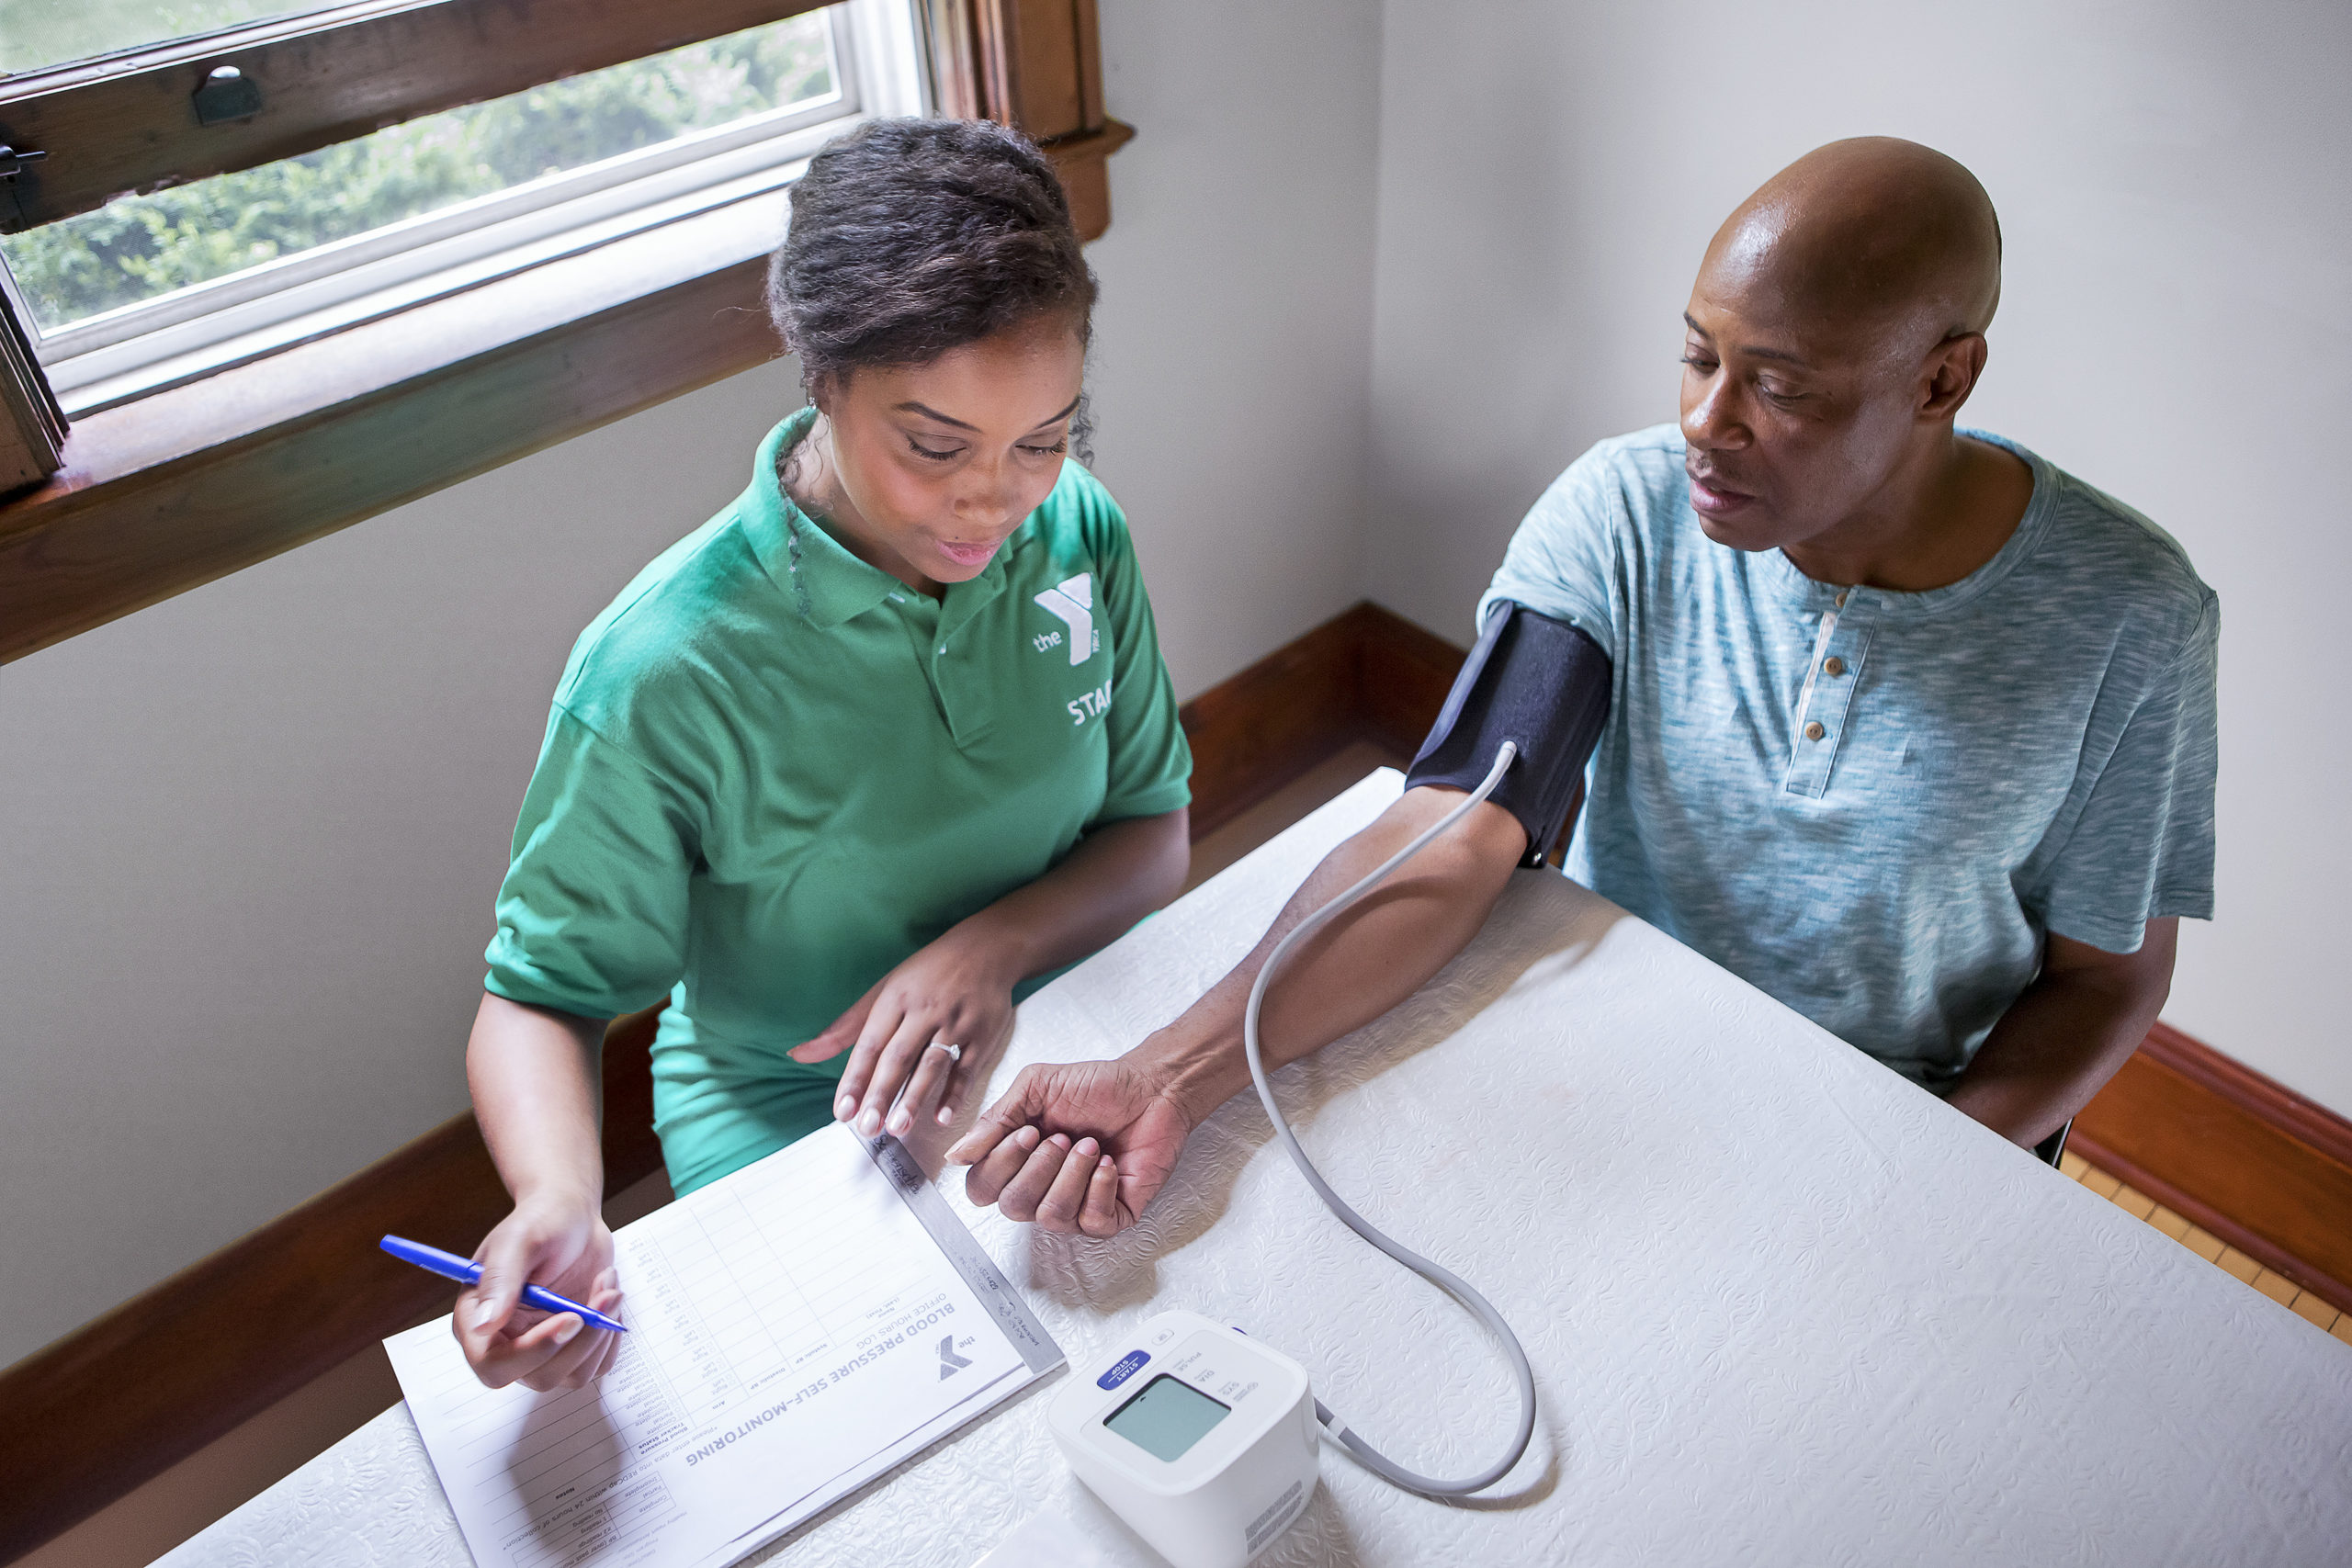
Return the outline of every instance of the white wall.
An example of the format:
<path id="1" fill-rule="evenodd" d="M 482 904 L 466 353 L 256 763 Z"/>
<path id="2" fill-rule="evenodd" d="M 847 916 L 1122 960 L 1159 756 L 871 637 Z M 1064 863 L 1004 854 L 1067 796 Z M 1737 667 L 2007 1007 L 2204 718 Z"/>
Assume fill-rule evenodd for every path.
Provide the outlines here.
<path id="1" fill-rule="evenodd" d="M 1123 503 L 1136 532 L 1178 691 L 1191 695 L 1357 601 L 1363 509 L 1379 68 L 1379 8 L 1352 0 L 1104 0 L 1101 6 L 1107 106 L 1140 133 L 1110 161 L 1114 222 L 1089 252 L 1103 284 L 1094 368 L 1099 471 Z"/>
<path id="2" fill-rule="evenodd" d="M 1131 513 L 1180 691 L 1196 692 L 1337 611 L 1365 590 L 1454 638 L 1521 509 L 1591 439 L 1672 415 L 1677 316 L 1702 244 L 1723 212 L 1778 165 L 1831 136 L 1884 130 L 1939 144 L 1974 166 L 2000 204 L 2010 243 L 2009 288 L 1976 415 L 2149 510 L 2185 541 L 2225 604 L 2222 920 L 2186 936 L 2175 1021 L 2335 1108 L 2352 1111 L 2352 1065 L 2332 1043 L 2349 998 L 2324 899 L 2352 874 L 2330 783 L 2352 774 L 2338 686 L 2352 621 L 2326 599 L 2352 564 L 2326 379 L 2352 338 L 2352 151 L 2335 79 L 2352 38 L 2340 5 L 2230 16 L 2001 3 L 1966 15 L 1910 5 L 1569 6 L 1528 0 L 1103 2 L 1107 99 L 1143 133 L 1112 162 L 1114 226 L 1091 251 L 1104 285 L 1095 369 L 1100 469 Z M 789 370 L 775 366 L 635 417 L 0 670 L 0 1256 L 43 1262 L 0 1271 L 0 1365 L 239 1235 L 463 1107 L 459 1055 L 511 820 L 570 638 L 639 563 L 740 489 L 755 437 L 792 398 Z"/>
<path id="3" fill-rule="evenodd" d="M 571 637 L 647 558 L 741 491 L 757 438 L 798 396 L 780 364 L 677 400 L 0 669 L 0 1366 L 250 1230 L 464 1108 L 461 1054 L 514 812 Z M 1113 162 L 1114 229 L 1091 252 L 1104 286 L 1096 367 L 1099 468 L 1133 513 L 1171 666 L 1189 695 L 1353 602 L 1367 387 L 1378 13 L 1337 0 L 1276 8 L 1117 0 L 1102 6 L 1108 102 L 1143 134 Z"/>
<path id="4" fill-rule="evenodd" d="M 1766 6 L 1712 0 L 1639 6 L 1587 0 L 1386 0 L 1372 420 L 1375 521 L 1365 570 L 1374 596 L 1456 639 L 1519 515 L 1552 477 L 1595 438 L 1675 417 L 1679 313 L 1706 238 L 1741 197 L 1804 150 L 1843 135 L 1890 132 L 1941 147 L 1974 170 L 2000 209 L 2007 276 L 1985 381 L 1968 412 L 2146 511 L 2184 543 L 2223 605 L 2218 919 L 2187 925 L 2169 1020 L 2339 1111 L 2352 1112 L 2352 969 L 2339 955 L 2342 890 L 2352 882 L 2352 834 L 2342 815 L 2352 750 L 2343 672 L 2352 666 L 2352 492 L 2344 484 L 2341 371 L 2352 350 L 2351 8 L 2335 0 L 2229 6 L 2169 0 L 2125 7 L 2086 0 L 1993 0 L 1961 9 L 1913 0 L 1807 0 Z"/>
<path id="5" fill-rule="evenodd" d="M 514 811 L 536 753 L 552 687 L 575 633 L 655 551 L 742 489 L 757 436 L 799 397 L 788 367 L 776 366 L 671 402 L 0 668 L 0 1256 L 41 1263 L 0 1269 L 0 1365 L 252 1229 L 466 1107 L 461 1056 Z"/>

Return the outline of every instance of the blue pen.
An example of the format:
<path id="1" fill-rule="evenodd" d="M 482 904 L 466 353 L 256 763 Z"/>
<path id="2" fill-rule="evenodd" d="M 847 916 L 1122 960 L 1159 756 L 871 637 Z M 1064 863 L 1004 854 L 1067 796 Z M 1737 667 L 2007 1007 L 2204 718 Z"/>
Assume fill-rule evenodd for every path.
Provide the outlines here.
<path id="1" fill-rule="evenodd" d="M 380 1239 L 381 1249 L 395 1258 L 467 1285 L 478 1284 L 482 1271 L 480 1263 L 423 1244 L 389 1235 Z M 588 1325 L 618 1332 L 627 1332 L 627 1325 L 615 1319 L 535 1285 L 526 1285 L 521 1293 L 522 1303 L 551 1314 L 571 1313 L 580 1315 Z"/>

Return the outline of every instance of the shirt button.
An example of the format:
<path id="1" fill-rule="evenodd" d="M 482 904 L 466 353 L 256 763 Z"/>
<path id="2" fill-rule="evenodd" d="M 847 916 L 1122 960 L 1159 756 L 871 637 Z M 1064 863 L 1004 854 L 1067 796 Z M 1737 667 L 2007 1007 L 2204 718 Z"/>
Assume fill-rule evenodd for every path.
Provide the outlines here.
<path id="1" fill-rule="evenodd" d="M 1804 733 L 1806 739 L 1817 741 L 1823 739 L 1826 733 L 1825 727 L 1818 721 L 1808 722 L 1804 728 Z"/>
<path id="2" fill-rule="evenodd" d="M 1826 673 L 1833 677 L 1843 675 L 1846 666 L 1841 658 L 1832 655 L 1825 660 L 1823 669 Z"/>
<path id="3" fill-rule="evenodd" d="M 944 655 L 948 651 L 946 645 L 943 644 L 938 646 L 937 652 L 940 655 Z"/>

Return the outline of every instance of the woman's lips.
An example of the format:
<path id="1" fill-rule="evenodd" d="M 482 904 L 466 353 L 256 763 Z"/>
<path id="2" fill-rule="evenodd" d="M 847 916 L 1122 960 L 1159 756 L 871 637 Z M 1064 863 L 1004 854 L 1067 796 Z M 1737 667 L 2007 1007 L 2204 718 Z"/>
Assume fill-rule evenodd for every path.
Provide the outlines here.
<path id="1" fill-rule="evenodd" d="M 942 554 L 960 566 L 968 567 L 985 566 L 1001 546 L 1001 540 L 994 540 L 966 543 L 940 539 L 935 542 Z"/>

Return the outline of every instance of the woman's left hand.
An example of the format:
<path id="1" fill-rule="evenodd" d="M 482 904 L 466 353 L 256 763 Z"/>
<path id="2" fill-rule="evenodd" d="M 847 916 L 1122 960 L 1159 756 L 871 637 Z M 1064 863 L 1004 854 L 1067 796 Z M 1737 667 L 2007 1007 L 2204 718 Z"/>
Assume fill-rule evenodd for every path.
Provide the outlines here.
<path id="1" fill-rule="evenodd" d="M 1011 989 L 1019 977 L 1017 960 L 1000 943 L 960 927 L 950 931 L 899 964 L 823 1032 L 787 1053 L 796 1061 L 813 1065 L 851 1050 L 835 1104 L 836 1116 L 870 1137 L 886 1129 L 894 1136 L 904 1136 L 929 1109 L 942 1126 L 952 1122 L 969 1088 L 974 1066 L 1001 1045 L 1014 1021 Z M 935 1043 L 959 1045 L 960 1054 L 930 1049 Z"/>

